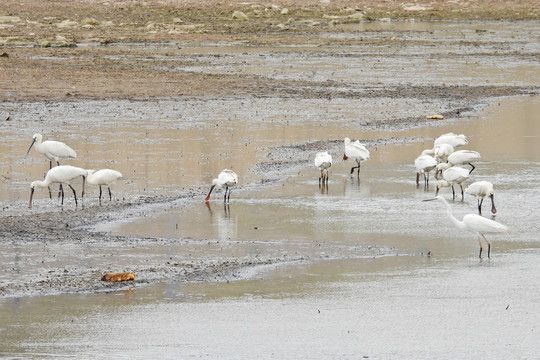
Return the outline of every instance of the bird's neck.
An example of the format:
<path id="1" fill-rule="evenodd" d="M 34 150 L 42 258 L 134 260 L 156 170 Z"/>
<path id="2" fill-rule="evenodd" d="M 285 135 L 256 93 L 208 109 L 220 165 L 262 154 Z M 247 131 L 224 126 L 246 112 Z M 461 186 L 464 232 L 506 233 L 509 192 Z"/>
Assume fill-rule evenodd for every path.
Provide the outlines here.
<path id="1" fill-rule="evenodd" d="M 449 204 L 445 201 L 444 200 L 445 207 L 446 205 L 447 214 L 450 219 L 454 224 L 457 227 L 461 229 L 465 229 L 465 227 L 462 221 L 460 221 L 456 218 L 454 216 L 451 208 Z"/>

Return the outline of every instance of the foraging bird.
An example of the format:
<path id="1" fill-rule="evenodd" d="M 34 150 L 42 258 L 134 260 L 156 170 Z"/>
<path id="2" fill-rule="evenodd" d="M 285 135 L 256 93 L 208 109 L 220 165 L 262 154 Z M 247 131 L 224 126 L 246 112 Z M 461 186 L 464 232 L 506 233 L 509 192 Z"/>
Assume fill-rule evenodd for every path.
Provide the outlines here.
<path id="1" fill-rule="evenodd" d="M 328 181 L 328 170 L 332 165 L 332 159 L 331 155 L 327 152 L 319 152 L 318 154 L 317 152 L 314 162 L 316 167 L 321 171 L 321 175 L 319 178 L 319 184 L 321 184 L 321 179 L 323 184 L 326 182 L 327 185 Z"/>
<path id="2" fill-rule="evenodd" d="M 481 209 L 483 201 L 486 196 L 490 196 L 492 205 L 491 211 L 494 215 L 497 211 L 494 204 L 494 192 L 493 183 L 486 181 L 478 181 L 471 184 L 466 188 L 465 193 L 476 196 L 478 204 L 478 211 L 481 216 Z"/>
<path id="3" fill-rule="evenodd" d="M 478 240 L 480 248 L 479 256 L 481 259 L 482 251 L 482 245 L 480 236 L 482 236 L 488 245 L 488 259 L 490 256 L 490 249 L 491 245 L 489 241 L 486 239 L 485 234 L 506 232 L 510 231 L 508 227 L 495 221 L 483 217 L 475 214 L 468 214 L 464 216 L 462 221 L 457 220 L 453 215 L 451 207 L 443 197 L 438 196 L 432 199 L 422 200 L 424 201 L 439 200 L 445 204 L 447 209 L 447 214 L 456 227 L 460 229 L 470 231 L 478 235 Z"/>
<path id="4" fill-rule="evenodd" d="M 458 165 L 467 164 L 471 166 L 471 170 L 469 171 L 469 175 L 476 167 L 471 163 L 481 158 L 480 153 L 470 150 L 459 150 L 454 152 L 448 156 L 448 163 L 454 165 Z"/>
<path id="5" fill-rule="evenodd" d="M 97 171 L 95 170 L 87 170 L 87 177 L 86 179 L 87 183 L 94 185 L 99 185 L 99 201 L 101 205 L 102 190 L 101 185 L 107 185 L 109 194 L 110 200 L 112 202 L 112 196 L 110 186 L 113 182 L 122 177 L 121 173 L 115 170 L 107 169 L 102 169 Z"/>
<path id="6" fill-rule="evenodd" d="M 453 199 L 455 199 L 454 184 L 459 184 L 461 189 L 462 201 L 464 200 L 464 195 L 463 188 L 462 184 L 467 180 L 469 176 L 469 172 L 468 170 L 458 166 L 454 166 L 447 169 L 443 171 L 443 179 L 437 181 L 437 186 L 435 196 L 437 196 L 441 187 L 452 187 Z M 440 165 L 444 164 L 438 164 L 437 167 L 438 169 Z"/>
<path id="7" fill-rule="evenodd" d="M 448 144 L 441 144 L 435 147 L 434 148 L 434 156 L 436 160 L 440 163 L 442 162 L 446 162 L 449 156 L 454 152 L 454 148 L 452 145 Z"/>
<path id="8" fill-rule="evenodd" d="M 449 133 L 439 136 L 434 142 L 434 147 L 435 147 L 442 144 L 448 144 L 454 147 L 455 148 L 468 144 L 468 142 L 465 135 L 463 134 L 458 135 L 453 133 Z"/>
<path id="9" fill-rule="evenodd" d="M 344 140 L 345 149 L 344 153 L 343 160 L 347 160 L 349 157 L 357 162 L 357 166 L 351 168 L 350 176 L 353 176 L 354 169 L 358 168 L 358 177 L 360 173 L 361 162 L 370 159 L 370 153 L 364 145 L 357 140 L 353 142 L 347 137 Z"/>
<path id="10" fill-rule="evenodd" d="M 234 186 L 238 184 L 238 178 L 237 174 L 233 171 L 228 169 L 224 169 L 217 177 L 219 178 L 213 179 L 211 188 L 205 200 L 205 201 L 209 201 L 210 196 L 215 186 L 216 187 L 220 188 L 225 187 L 224 203 L 228 203 L 230 198 L 230 191 L 229 187 Z M 228 193 L 228 198 L 227 196 Z"/>
<path id="11" fill-rule="evenodd" d="M 60 183 L 60 188 L 62 200 L 62 206 L 63 204 L 64 196 L 64 192 L 62 186 L 63 183 L 67 183 L 72 180 L 82 175 L 83 182 L 82 183 L 82 193 L 81 197 L 84 197 L 85 179 L 86 174 L 87 176 L 87 171 L 81 168 L 68 165 L 63 165 L 52 168 L 48 171 L 45 177 L 44 181 L 37 180 L 31 183 L 31 191 L 29 203 L 29 207 L 33 206 L 32 205 L 32 200 L 35 188 L 38 187 L 48 187 L 52 183 Z M 72 190 L 74 195 L 76 206 L 78 205 L 75 189 L 69 183 L 68 185 Z"/>
<path id="12" fill-rule="evenodd" d="M 432 170 L 436 168 L 437 162 L 433 156 L 427 155 L 420 155 L 414 161 L 417 173 L 416 180 L 416 185 L 419 185 L 420 174 L 423 174 L 424 178 L 424 183 L 426 187 L 429 182 L 429 174 Z"/>
<path id="13" fill-rule="evenodd" d="M 53 160 L 59 165 L 59 161 L 65 159 L 74 159 L 78 156 L 75 151 L 64 143 L 62 142 L 46 140 L 48 141 L 42 141 L 43 138 L 41 134 L 33 134 L 33 139 L 31 144 L 27 151 L 25 157 L 26 157 L 34 144 L 37 152 L 47 157 L 50 161 L 50 169 L 52 168 L 52 164 Z"/>

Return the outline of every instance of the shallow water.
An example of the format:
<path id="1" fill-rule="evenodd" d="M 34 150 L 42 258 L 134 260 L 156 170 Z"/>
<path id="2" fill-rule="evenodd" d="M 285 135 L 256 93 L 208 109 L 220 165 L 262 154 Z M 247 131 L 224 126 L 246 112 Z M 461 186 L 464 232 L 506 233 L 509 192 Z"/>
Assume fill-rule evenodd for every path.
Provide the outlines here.
<path id="1" fill-rule="evenodd" d="M 18 277 L 32 276 L 36 269 L 68 269 L 72 266 L 97 267 L 105 256 L 114 256 L 118 267 L 173 260 L 248 258 L 259 255 L 294 260 L 247 269 L 230 276 L 229 282 L 182 284 L 172 282 L 106 294 L 40 296 L 0 299 L 0 355 L 9 358 L 50 358 L 63 355 L 81 358 L 173 358 L 203 357 L 227 359 L 279 358 L 442 358 L 446 357 L 533 358 L 537 354 L 539 249 L 537 212 L 540 193 L 536 180 L 540 164 L 539 96 L 501 99 L 461 119 L 403 130 L 367 131 L 361 124 L 361 118 L 399 118 L 439 113 L 454 107 L 455 103 L 430 103 L 412 99 L 376 99 L 366 102 L 348 99 L 223 99 L 192 99 L 184 101 L 106 101 L 64 103 L 2 104 L 4 109 L 16 109 L 27 122 L 4 126 L 0 146 L 0 200 L 5 214 L 62 211 L 43 190 L 37 193 L 33 210 L 26 209 L 29 182 L 42 178 L 49 164 L 32 150 L 28 158 L 22 159 L 34 131 L 46 133 L 47 138 L 65 141 L 79 152 L 79 160 L 68 163 L 88 168 L 112 167 L 124 173 L 124 179 L 113 188 L 114 201 L 134 200 L 140 196 L 173 195 L 190 188 L 200 189 L 200 195 L 179 205 L 149 208 L 145 217 L 98 225 L 94 230 L 178 240 L 125 249 L 115 244 L 51 244 L 21 246 L 9 243 L 0 244 L 2 266 L 19 268 Z M 428 191 L 415 186 L 414 158 L 437 136 L 448 131 L 467 134 L 470 148 L 483 154 L 470 179 L 493 181 L 496 190 L 497 220 L 510 226 L 514 232 L 493 236 L 492 261 L 478 261 L 478 244 L 473 235 L 457 232 L 438 204 L 420 202 L 434 194 L 434 181 Z M 438 60 L 420 60 L 429 81 L 469 81 L 480 84 L 493 74 L 492 60 L 470 55 L 476 66 L 457 60 L 448 73 L 439 72 Z M 255 50 L 236 63 L 221 65 L 231 71 L 251 71 L 267 76 L 309 77 L 303 56 L 267 75 L 268 61 L 282 64 L 278 56 L 261 58 Z M 360 182 L 347 176 L 352 162 L 342 162 L 341 139 L 345 136 L 383 144 L 371 146 L 371 160 L 363 164 Z M 211 179 L 224 167 L 233 168 L 240 176 L 240 187 L 233 190 L 230 207 L 224 207 L 220 191 L 207 206 L 203 200 Z M 321 192 L 312 160 L 318 150 L 329 150 L 334 157 L 328 188 Z M 518 67 L 498 74 L 494 82 L 536 83 L 538 68 L 534 65 L 534 75 Z M 457 217 L 476 211 L 476 199 L 469 197 L 451 204 Z M 479 36 L 474 24 L 444 35 L 453 47 L 460 30 L 468 38 Z M 502 33 L 510 52 L 520 48 L 513 24 Z M 315 75 L 327 79 L 334 57 L 326 57 Z M 368 81 L 387 81 L 388 64 L 371 67 L 378 75 Z M 410 36 L 427 37 L 443 28 L 412 29 Z M 382 29 L 358 29 L 362 36 L 387 36 Z M 84 206 L 97 206 L 97 189 L 90 189 Z M 401 81 L 411 75 L 399 70 L 392 81 Z M 240 66 L 256 58 L 259 65 Z M 69 195 L 64 210 L 73 207 Z M 348 78 L 347 72 L 338 71 L 339 77 Z M 450 200 L 449 188 L 441 191 Z M 364 82 L 362 75 L 350 81 Z M 263 187 L 258 180 L 271 179 Z M 485 29 L 499 31 L 495 24 Z"/>

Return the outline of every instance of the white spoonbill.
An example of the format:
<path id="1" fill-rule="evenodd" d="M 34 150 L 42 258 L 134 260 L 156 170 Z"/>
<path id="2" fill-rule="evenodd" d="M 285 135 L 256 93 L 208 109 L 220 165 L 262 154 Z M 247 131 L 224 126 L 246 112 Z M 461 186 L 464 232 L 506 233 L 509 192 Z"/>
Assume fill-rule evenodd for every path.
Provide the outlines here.
<path id="1" fill-rule="evenodd" d="M 230 199 L 230 192 L 231 192 L 229 188 L 238 184 L 238 178 L 237 174 L 233 171 L 228 169 L 223 169 L 217 178 L 212 180 L 212 185 L 208 194 L 204 201 L 209 201 L 210 196 L 215 186 L 216 187 L 221 188 L 225 185 L 224 203 L 228 203 Z"/>
<path id="2" fill-rule="evenodd" d="M 102 184 L 108 187 L 110 201 L 112 201 L 112 196 L 110 187 L 113 182 L 122 177 L 121 173 L 115 170 L 107 169 L 102 169 L 97 171 L 95 170 L 87 170 L 87 177 L 86 179 L 87 183 L 94 185 L 99 185 L 99 201 L 101 205 L 102 189 Z"/>
<path id="3" fill-rule="evenodd" d="M 33 206 L 32 205 L 32 200 L 34 192 L 36 187 L 48 187 L 52 183 L 60 183 L 60 188 L 62 200 L 62 204 L 63 206 L 64 194 L 62 184 L 67 183 L 72 180 L 82 175 L 83 182 L 82 183 L 82 197 L 84 196 L 85 180 L 85 176 L 87 175 L 87 171 L 81 168 L 68 165 L 63 165 L 52 168 L 48 171 L 45 177 L 44 181 L 37 180 L 31 183 L 31 191 L 29 203 L 29 207 Z M 72 190 L 74 195 L 76 206 L 78 205 L 77 201 L 76 192 L 74 188 L 69 183 L 68 185 Z"/>
<path id="4" fill-rule="evenodd" d="M 449 156 L 454 152 L 454 148 L 452 145 L 448 144 L 440 144 L 434 148 L 434 156 L 439 163 L 442 162 L 446 162 Z"/>
<path id="5" fill-rule="evenodd" d="M 438 200 L 444 203 L 447 209 L 447 214 L 456 227 L 460 229 L 472 232 L 478 235 L 478 240 L 480 248 L 479 256 L 481 259 L 482 251 L 482 245 L 480 236 L 482 236 L 488 245 L 488 259 L 490 256 L 490 249 L 491 245 L 489 241 L 486 239 L 485 234 L 506 232 L 510 231 L 508 227 L 495 221 L 483 217 L 475 214 L 468 214 L 464 216 L 462 221 L 457 220 L 453 215 L 451 207 L 443 197 L 438 196 L 432 199 L 422 200 L 425 201 Z"/>
<path id="6" fill-rule="evenodd" d="M 332 165 L 332 156 L 327 152 L 319 152 L 318 154 L 317 152 L 314 162 L 316 167 L 321 171 L 321 175 L 319 178 L 319 184 L 321 184 L 321 179 L 323 184 L 328 182 L 328 170 Z"/>
<path id="7" fill-rule="evenodd" d="M 448 169 L 444 170 L 443 175 L 443 179 L 437 181 L 437 186 L 435 196 L 437 196 L 441 187 L 452 187 L 453 199 L 455 198 L 454 184 L 459 184 L 461 189 L 462 201 L 464 200 L 464 195 L 463 188 L 462 184 L 467 180 L 469 176 L 469 172 L 468 170 L 458 166 L 455 166 Z M 439 164 L 438 166 L 443 165 Z"/>
<path id="8" fill-rule="evenodd" d="M 469 150 L 458 150 L 447 157 L 447 162 L 438 164 L 437 169 L 435 176 L 437 178 L 440 171 L 443 171 L 452 167 L 456 165 L 460 165 L 467 164 L 471 166 L 471 170 L 469 170 L 469 175 L 476 167 L 471 163 L 481 158 L 481 156 L 478 152 Z"/>
<path id="9" fill-rule="evenodd" d="M 492 205 L 491 211 L 494 215 L 497 211 L 494 204 L 494 192 L 493 183 L 486 181 L 478 181 L 471 184 L 466 188 L 465 193 L 476 196 L 478 204 L 478 211 L 481 216 L 481 210 L 483 201 L 486 196 L 490 196 Z"/>
<path id="10" fill-rule="evenodd" d="M 353 142 L 347 137 L 344 140 L 345 149 L 344 153 L 343 160 L 347 160 L 349 157 L 357 162 L 357 166 L 351 168 L 350 176 L 353 176 L 354 169 L 358 168 L 358 177 L 360 173 L 361 162 L 370 159 L 370 153 L 364 145 L 357 140 Z"/>
<path id="11" fill-rule="evenodd" d="M 467 145 L 468 143 L 466 136 L 463 134 L 458 135 L 453 133 L 448 133 L 440 136 L 434 141 L 434 147 L 444 143 L 444 144 L 448 144 L 456 148 L 461 147 L 459 146 Z"/>
<path id="12" fill-rule="evenodd" d="M 62 142 L 46 140 L 48 141 L 42 141 L 43 138 L 41 134 L 33 134 L 33 139 L 31 144 L 27 151 L 25 157 L 26 157 L 34 144 L 37 152 L 45 156 L 50 162 L 50 168 L 52 168 L 52 164 L 53 160 L 59 165 L 59 161 L 65 159 L 74 159 L 78 156 L 75 151 L 64 143 Z"/>
<path id="13" fill-rule="evenodd" d="M 433 156 L 427 155 L 420 155 L 414 161 L 417 173 L 416 180 L 416 185 L 419 185 L 420 174 L 423 174 L 424 178 L 424 183 L 426 187 L 429 182 L 429 173 L 437 166 L 437 162 Z"/>

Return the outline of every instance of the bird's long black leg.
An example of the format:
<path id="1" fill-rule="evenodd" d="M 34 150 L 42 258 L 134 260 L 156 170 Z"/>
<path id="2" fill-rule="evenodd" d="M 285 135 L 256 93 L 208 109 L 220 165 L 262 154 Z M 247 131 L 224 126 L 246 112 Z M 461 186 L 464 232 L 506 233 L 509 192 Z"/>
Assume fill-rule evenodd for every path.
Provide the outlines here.
<path id="1" fill-rule="evenodd" d="M 358 168 L 357 176 L 359 179 L 361 167 L 361 162 L 357 160 Z"/>
<path id="2" fill-rule="evenodd" d="M 416 177 L 416 185 L 419 186 L 419 183 L 420 173 L 417 172 Z"/>
<path id="3" fill-rule="evenodd" d="M 464 200 L 464 193 L 462 185 L 460 184 L 462 199 L 463 202 Z"/>
<path id="4" fill-rule="evenodd" d="M 483 198 L 482 198 L 478 201 L 478 205 L 479 215 L 483 214 L 482 213 L 481 209 L 483 201 Z"/>
<path id="5" fill-rule="evenodd" d="M 328 174 L 328 170 L 326 171 L 325 180 L 326 184 L 328 184 L 328 180 L 329 178 Z"/>
<path id="6" fill-rule="evenodd" d="M 478 239 L 480 249 L 479 253 L 479 257 L 481 260 L 482 256 L 481 256 L 482 254 L 482 246 L 481 239 L 479 236 Z"/>
<path id="7" fill-rule="evenodd" d="M 48 187 L 50 199 L 52 200 L 52 195 L 51 191 L 50 186 Z"/>
<path id="8" fill-rule="evenodd" d="M 60 184 L 59 189 L 58 197 L 60 197 L 61 193 L 62 191 L 63 193 L 63 186 L 64 185 Z"/>
<path id="9" fill-rule="evenodd" d="M 61 205 L 63 205 L 64 197 L 64 192 L 62 187 L 60 188 L 61 190 Z"/>
<path id="10" fill-rule="evenodd" d="M 110 197 L 110 201 L 112 201 L 112 194 L 110 188 L 111 187 L 108 187 L 109 197 Z"/>
<path id="11" fill-rule="evenodd" d="M 224 203 L 226 203 L 228 188 L 227 184 L 226 186 L 225 184 L 225 190 L 224 199 Z"/>
<path id="12" fill-rule="evenodd" d="M 57 160 L 57 166 L 60 166 L 59 162 Z"/>
<path id="13" fill-rule="evenodd" d="M 231 190 L 229 188 L 228 194 L 227 203 L 231 202 L 230 201 Z"/>
<path id="14" fill-rule="evenodd" d="M 74 196 L 76 206 L 78 206 L 78 203 L 75 189 L 69 184 L 67 185 L 72 189 Z"/>
<path id="15" fill-rule="evenodd" d="M 99 185 L 99 186 L 99 192 L 100 190 L 99 195 L 99 202 L 101 206 L 102 189 L 101 185 Z"/>
<path id="16" fill-rule="evenodd" d="M 50 169 L 52 169 L 52 160 L 50 160 Z"/>
<path id="17" fill-rule="evenodd" d="M 471 167 L 471 171 L 470 169 L 469 174 L 471 174 L 475 168 L 475 167 L 472 163 L 468 163 Z"/>
<path id="18" fill-rule="evenodd" d="M 353 175 L 355 169 L 359 168 L 359 166 L 354 166 L 356 167 L 352 167 L 351 170 L 350 175 Z"/>
<path id="19" fill-rule="evenodd" d="M 453 200 L 455 200 L 455 195 L 454 186 L 452 185 Z"/>
<path id="20" fill-rule="evenodd" d="M 490 258 L 490 249 L 491 245 L 490 243 L 484 235 L 482 233 L 482 236 L 488 245 L 488 258 Z M 480 238 L 479 239 L 480 241 Z"/>

